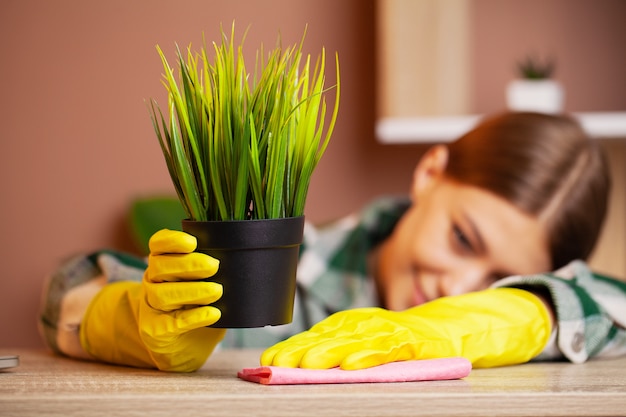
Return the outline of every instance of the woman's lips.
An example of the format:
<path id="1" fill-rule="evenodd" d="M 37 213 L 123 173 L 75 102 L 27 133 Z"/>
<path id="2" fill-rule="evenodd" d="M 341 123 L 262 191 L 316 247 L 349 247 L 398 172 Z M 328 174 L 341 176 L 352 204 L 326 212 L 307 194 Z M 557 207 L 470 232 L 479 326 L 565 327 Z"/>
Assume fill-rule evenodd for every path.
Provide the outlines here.
<path id="1" fill-rule="evenodd" d="M 413 289 L 413 301 L 412 299 L 413 306 L 420 305 L 426 302 L 427 301 L 423 293 L 421 286 L 420 281 L 418 277 L 415 277 L 413 281 L 414 286 Z"/>

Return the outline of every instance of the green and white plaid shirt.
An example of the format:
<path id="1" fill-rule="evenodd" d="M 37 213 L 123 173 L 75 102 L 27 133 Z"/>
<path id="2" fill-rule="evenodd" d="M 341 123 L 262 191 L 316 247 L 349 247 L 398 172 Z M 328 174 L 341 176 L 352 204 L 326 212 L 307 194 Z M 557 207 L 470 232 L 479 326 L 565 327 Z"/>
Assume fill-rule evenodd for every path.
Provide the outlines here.
<path id="1" fill-rule="evenodd" d="M 365 207 L 361 212 L 322 227 L 306 225 L 298 272 L 298 288 L 295 304 L 293 322 L 287 325 L 254 329 L 230 329 L 221 345 L 230 348 L 264 348 L 302 331 L 336 311 L 379 305 L 373 281 L 368 272 L 368 258 L 374 248 L 389 235 L 410 204 L 405 198 L 382 198 Z M 537 359 L 556 359 L 564 357 L 577 364 L 595 356 L 609 357 L 626 354 L 626 283 L 591 272 L 583 261 L 575 261 L 555 273 L 508 277 L 497 282 L 494 286 L 536 288 L 550 293 L 558 324 L 548 345 Z M 110 282 L 122 280 L 142 280 L 144 265 L 143 261 L 113 251 L 104 251 L 85 256 L 79 256 L 63 264 L 53 276 L 44 301 L 41 322 L 45 337 L 49 345 L 56 350 L 55 339 L 59 301 L 65 292 L 74 286 L 105 273 Z"/>

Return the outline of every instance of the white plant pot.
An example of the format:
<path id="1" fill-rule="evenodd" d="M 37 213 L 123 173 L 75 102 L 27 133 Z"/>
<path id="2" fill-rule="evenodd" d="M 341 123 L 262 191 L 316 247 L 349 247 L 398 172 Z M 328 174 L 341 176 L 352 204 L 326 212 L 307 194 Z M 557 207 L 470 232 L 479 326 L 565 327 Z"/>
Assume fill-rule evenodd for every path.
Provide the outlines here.
<path id="1" fill-rule="evenodd" d="M 511 81 L 507 86 L 506 93 L 506 100 L 508 109 L 514 111 L 530 111 L 546 113 L 559 113 L 563 111 L 564 95 L 564 91 L 561 85 L 557 81 L 551 80 L 518 80 Z"/>

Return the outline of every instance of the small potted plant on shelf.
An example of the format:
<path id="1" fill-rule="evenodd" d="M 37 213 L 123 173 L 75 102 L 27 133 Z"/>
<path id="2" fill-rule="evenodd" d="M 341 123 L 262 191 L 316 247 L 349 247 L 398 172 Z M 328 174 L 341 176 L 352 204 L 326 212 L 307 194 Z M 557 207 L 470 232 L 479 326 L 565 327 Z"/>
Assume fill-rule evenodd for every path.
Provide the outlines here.
<path id="1" fill-rule="evenodd" d="M 242 43 L 236 46 L 234 23 L 229 37 L 222 29 L 221 41 L 195 52 L 189 47 L 185 54 L 177 48 L 177 75 L 170 66 L 162 50 L 157 46 L 165 72 L 163 82 L 168 94 L 168 112 L 165 116 L 154 99 L 150 101 L 151 118 L 173 183 L 188 218 L 182 222 L 182 229 L 198 238 L 198 250 L 220 260 L 219 272 L 211 279 L 223 284 L 224 294 L 216 304 L 223 315 L 214 326 L 228 328 L 286 324 L 291 321 L 295 294 L 295 274 L 303 234 L 305 201 L 312 174 L 329 143 L 337 118 L 340 94 L 339 63 L 335 55 L 336 81 L 332 111 L 327 114 L 326 93 L 334 89 L 325 87 L 325 52 L 323 47 L 313 68 L 310 57 L 302 54 L 303 37 L 299 44 L 283 49 L 279 38 L 276 46 L 265 55 L 262 47 L 258 52 L 253 75 L 245 65 Z"/>
<path id="2" fill-rule="evenodd" d="M 552 78 L 555 70 L 555 63 L 553 59 L 547 59 L 543 61 L 536 57 L 528 56 L 523 60 L 517 63 L 517 68 L 518 78 L 508 83 L 506 93 L 507 105 L 510 110 L 519 111 L 532 111 L 548 113 L 557 113 L 561 112 L 563 108 L 564 94 L 562 86 L 557 81 Z"/>

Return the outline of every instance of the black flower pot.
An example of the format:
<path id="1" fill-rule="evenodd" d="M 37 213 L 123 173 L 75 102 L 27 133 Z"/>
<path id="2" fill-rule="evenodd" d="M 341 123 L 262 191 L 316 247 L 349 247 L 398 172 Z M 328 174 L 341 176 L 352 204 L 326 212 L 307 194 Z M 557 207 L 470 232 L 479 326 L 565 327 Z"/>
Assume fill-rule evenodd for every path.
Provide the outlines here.
<path id="1" fill-rule="evenodd" d="M 209 280 L 223 284 L 223 297 L 214 304 L 222 312 L 221 319 L 210 327 L 229 328 L 247 328 L 286 324 L 292 321 L 296 284 L 296 272 L 300 247 L 303 238 L 304 216 L 278 219 L 230 221 L 201 221 L 182 220 L 182 229 L 197 238 L 198 244 L 197 251 L 212 256 L 220 261 L 219 271 Z"/>

